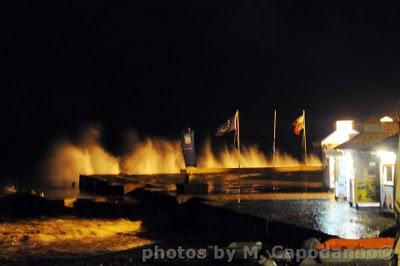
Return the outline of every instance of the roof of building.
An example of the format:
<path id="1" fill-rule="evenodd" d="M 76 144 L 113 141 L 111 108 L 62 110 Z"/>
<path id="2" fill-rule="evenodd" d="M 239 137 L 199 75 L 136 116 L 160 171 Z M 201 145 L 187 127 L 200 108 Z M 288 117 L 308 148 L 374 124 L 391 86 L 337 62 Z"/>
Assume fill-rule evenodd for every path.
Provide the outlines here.
<path id="1" fill-rule="evenodd" d="M 374 131 L 372 132 L 366 132 L 358 135 L 354 137 L 348 141 L 336 147 L 336 149 L 342 149 L 365 150 L 370 148 L 374 145 L 389 137 L 391 134 L 386 132 L 380 131 Z"/>
<path id="2" fill-rule="evenodd" d="M 340 143 L 340 144 L 346 141 L 352 137 L 359 134 L 359 132 L 355 130 L 351 130 L 351 131 L 343 133 L 341 132 L 335 131 L 330 134 L 325 138 L 321 141 L 322 145 L 327 144 L 336 144 Z"/>
<path id="3" fill-rule="evenodd" d="M 336 121 L 335 122 L 335 131 L 334 131 L 322 140 L 321 141 L 321 145 L 322 147 L 325 151 L 330 150 L 354 137 L 354 136 L 359 134 L 359 132 L 353 129 L 354 121 L 352 120 L 338 120 Z"/>
<path id="4" fill-rule="evenodd" d="M 398 134 L 391 136 L 370 147 L 369 150 L 377 150 L 392 151 L 396 151 L 398 147 L 399 139 L 399 134 Z"/>
<path id="5" fill-rule="evenodd" d="M 389 117 L 383 117 L 389 122 L 383 122 L 378 118 L 376 116 L 372 116 L 363 122 L 364 132 L 352 138 L 348 141 L 336 147 L 336 149 L 368 150 L 391 136 L 392 136 L 399 132 L 398 122 L 390 121 Z"/>

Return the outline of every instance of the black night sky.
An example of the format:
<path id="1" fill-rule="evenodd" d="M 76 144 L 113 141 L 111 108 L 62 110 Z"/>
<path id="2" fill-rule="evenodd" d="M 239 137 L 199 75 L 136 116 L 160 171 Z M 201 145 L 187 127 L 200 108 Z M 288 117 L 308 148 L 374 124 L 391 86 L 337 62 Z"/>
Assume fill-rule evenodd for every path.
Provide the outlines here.
<path id="1" fill-rule="evenodd" d="M 124 130 L 135 127 L 142 136 L 153 135 L 177 138 L 181 129 L 191 125 L 201 139 L 210 134 L 239 107 L 241 114 L 242 143 L 258 143 L 267 153 L 271 146 L 273 109 L 278 108 L 278 146 L 289 151 L 300 140 L 292 134 L 291 122 L 306 108 L 310 142 L 330 133 L 334 119 L 346 117 L 361 120 L 369 116 L 395 112 L 396 101 L 400 96 L 400 5 L 386 1 L 317 0 L 313 1 L 261 0 L 240 1 L 234 0 L 155 0 L 141 1 L 123 0 L 79 1 L 54 0 L 48 1 L 22 1 L 16 0 L 2 8 L 2 65 L 0 117 L 2 126 L 0 137 L 2 164 L 11 169 L 17 165 L 21 168 L 33 165 L 43 157 L 51 142 L 62 136 L 72 136 L 89 123 L 102 125 L 104 142 L 110 151 L 119 152 Z"/>

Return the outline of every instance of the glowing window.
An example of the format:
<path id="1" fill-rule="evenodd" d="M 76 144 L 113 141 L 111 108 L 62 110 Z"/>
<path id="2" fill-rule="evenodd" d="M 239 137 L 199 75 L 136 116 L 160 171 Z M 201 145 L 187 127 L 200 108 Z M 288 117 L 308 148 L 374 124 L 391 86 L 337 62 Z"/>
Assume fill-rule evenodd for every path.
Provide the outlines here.
<path id="1" fill-rule="evenodd" d="M 184 143 L 188 145 L 189 144 L 191 144 L 191 138 L 190 134 L 185 134 L 184 137 Z"/>

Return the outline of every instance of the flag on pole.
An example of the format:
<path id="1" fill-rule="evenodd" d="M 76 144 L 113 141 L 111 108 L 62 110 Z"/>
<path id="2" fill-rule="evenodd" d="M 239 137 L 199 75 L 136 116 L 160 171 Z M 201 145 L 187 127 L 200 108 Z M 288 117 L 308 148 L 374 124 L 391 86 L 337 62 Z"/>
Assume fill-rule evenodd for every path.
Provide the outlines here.
<path id="1" fill-rule="evenodd" d="M 224 135 L 230 132 L 239 130 L 238 129 L 238 111 L 235 111 L 237 112 L 224 123 L 219 127 L 218 127 L 216 131 L 215 136 L 219 137 Z"/>
<path id="2" fill-rule="evenodd" d="M 293 126 L 294 134 L 299 135 L 301 134 L 301 130 L 302 132 L 302 146 L 304 149 L 304 160 L 306 165 L 308 163 L 307 156 L 307 142 L 306 131 L 305 111 L 304 109 L 301 116 L 300 116 L 294 121 Z"/>
<path id="3" fill-rule="evenodd" d="M 241 147 L 240 144 L 240 136 L 239 115 L 239 111 L 238 109 L 232 117 L 231 117 L 224 123 L 219 127 L 218 127 L 216 131 L 215 136 L 219 137 L 224 135 L 230 132 L 235 131 L 234 141 L 234 145 L 237 147 L 238 153 L 238 168 L 240 168 Z"/>
<path id="4" fill-rule="evenodd" d="M 302 130 L 304 130 L 304 124 L 305 120 L 304 118 L 304 114 L 303 114 L 297 118 L 294 122 L 293 124 L 294 128 L 293 131 L 294 129 L 294 134 L 299 135 L 300 135 Z"/>

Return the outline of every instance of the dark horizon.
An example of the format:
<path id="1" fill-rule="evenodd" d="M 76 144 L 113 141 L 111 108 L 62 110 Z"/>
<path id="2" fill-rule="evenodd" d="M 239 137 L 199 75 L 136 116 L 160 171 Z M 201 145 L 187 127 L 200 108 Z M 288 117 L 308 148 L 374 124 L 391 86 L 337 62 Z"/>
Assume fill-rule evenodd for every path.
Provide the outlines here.
<path id="1" fill-rule="evenodd" d="M 329 134 L 336 119 L 349 118 L 361 121 L 372 115 L 392 114 L 400 97 L 400 56 L 398 26 L 399 3 L 395 2 L 355 1 L 217 1 L 119 1 L 81 1 L 77 3 L 66 1 L 14 1 L 5 8 L 3 45 L 4 49 L 3 64 L 7 70 L 1 86 L 3 93 L 1 105 L 2 132 L 1 136 L 2 160 L 11 171 L 16 165 L 36 163 L 42 158 L 52 143 L 62 136 L 73 137 L 83 128 L 92 123 L 100 125 L 103 130 L 103 141 L 110 152 L 118 152 L 122 144 L 122 136 L 125 130 L 135 128 L 143 136 L 159 136 L 178 139 L 181 130 L 189 126 L 194 129 L 201 140 L 214 134 L 214 130 L 239 108 L 241 113 L 241 134 L 244 144 L 258 144 L 268 154 L 272 141 L 273 108 L 278 110 L 278 145 L 284 150 L 293 151 L 300 140 L 292 133 L 292 122 L 306 108 L 310 143 Z"/>

